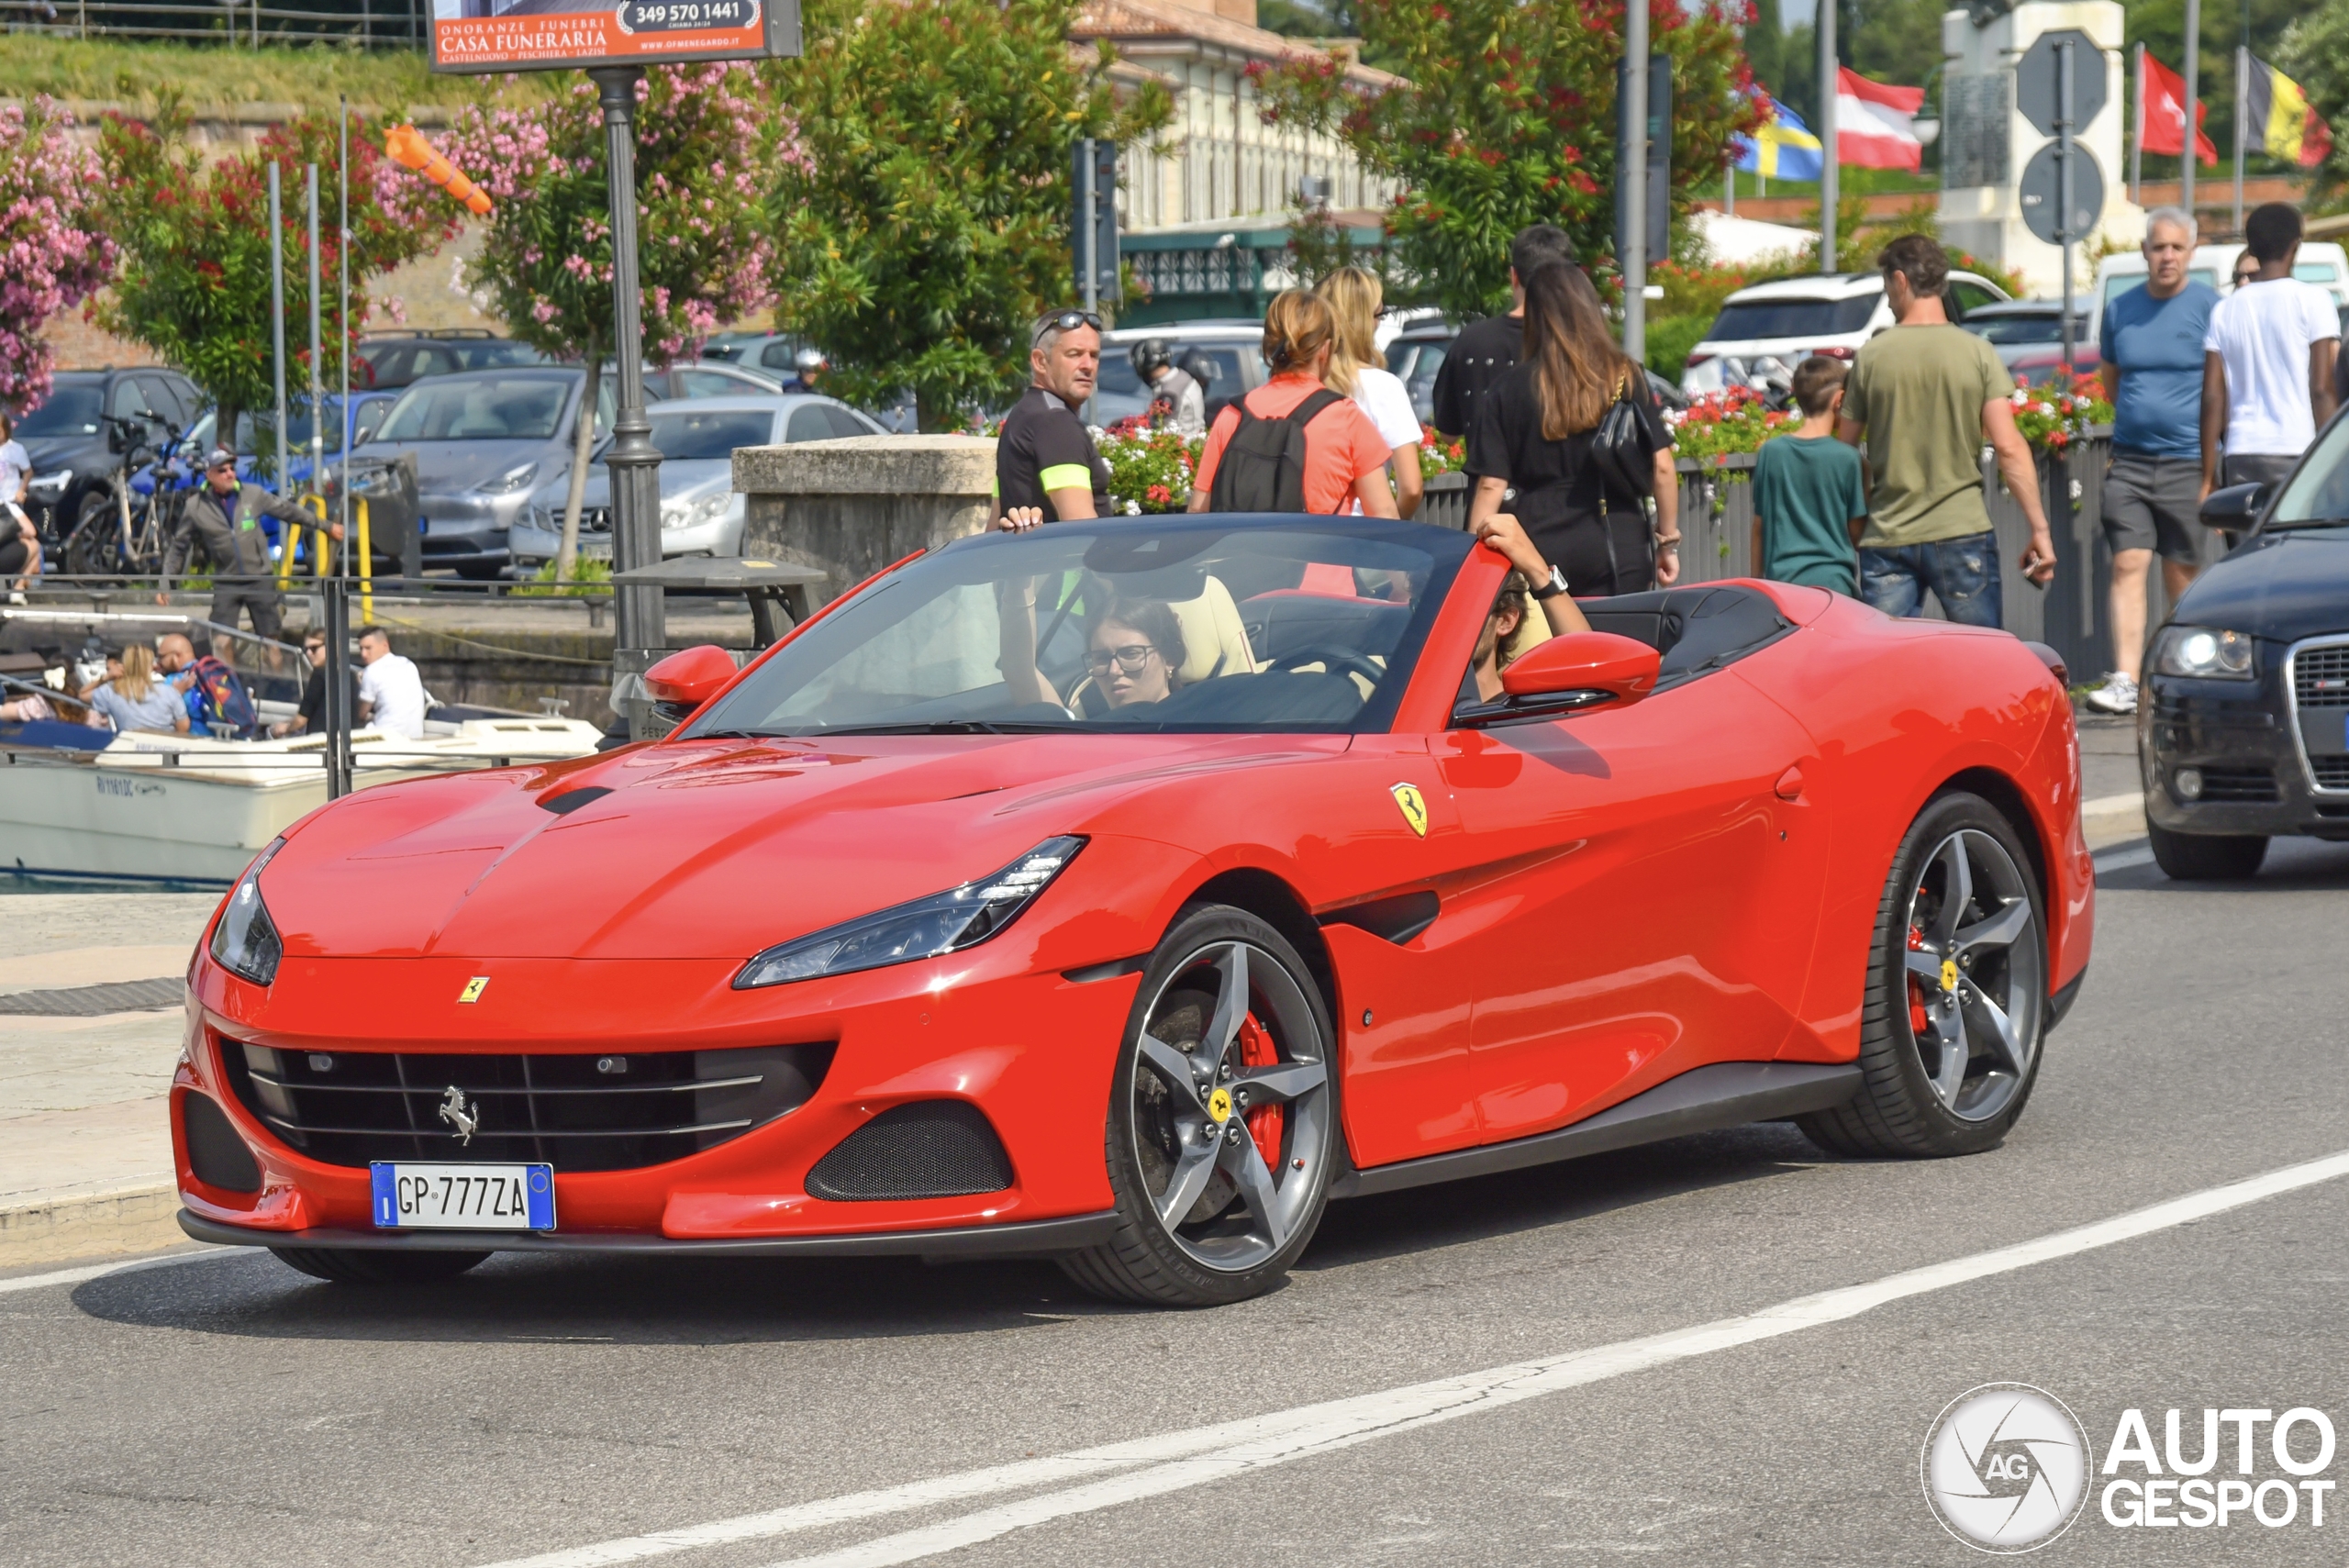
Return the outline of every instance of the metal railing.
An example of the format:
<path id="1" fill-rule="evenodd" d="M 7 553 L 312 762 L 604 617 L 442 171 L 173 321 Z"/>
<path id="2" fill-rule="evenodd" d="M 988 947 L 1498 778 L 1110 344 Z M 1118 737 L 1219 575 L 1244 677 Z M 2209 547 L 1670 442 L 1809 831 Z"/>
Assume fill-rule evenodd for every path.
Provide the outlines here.
<path id="1" fill-rule="evenodd" d="M 185 3 L 170 0 L 8 0 L 0 8 L 6 30 L 84 39 L 108 37 L 218 42 L 231 48 L 258 49 L 265 43 L 303 43 L 324 38 L 362 48 L 421 49 L 426 39 L 419 0 L 364 0 L 336 9 L 293 8 L 244 0 Z"/>

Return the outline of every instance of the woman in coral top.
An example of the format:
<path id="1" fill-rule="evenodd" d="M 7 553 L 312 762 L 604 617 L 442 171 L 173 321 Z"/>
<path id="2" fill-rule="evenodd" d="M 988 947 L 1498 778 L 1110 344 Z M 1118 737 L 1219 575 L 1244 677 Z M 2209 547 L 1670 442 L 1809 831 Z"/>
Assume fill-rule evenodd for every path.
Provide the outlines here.
<path id="1" fill-rule="evenodd" d="M 1288 511 L 1329 516 L 1347 512 L 1356 499 L 1370 517 L 1397 517 L 1397 502 L 1385 473 L 1391 451 L 1375 427 L 1352 399 L 1330 388 L 1325 381 L 1336 341 L 1336 324 L 1328 304 L 1305 291 L 1288 291 L 1275 298 L 1267 313 L 1262 348 L 1273 378 L 1219 413 L 1209 431 L 1194 482 L 1189 511 Z M 1302 462 L 1296 462 L 1295 427 L 1302 425 Z"/>

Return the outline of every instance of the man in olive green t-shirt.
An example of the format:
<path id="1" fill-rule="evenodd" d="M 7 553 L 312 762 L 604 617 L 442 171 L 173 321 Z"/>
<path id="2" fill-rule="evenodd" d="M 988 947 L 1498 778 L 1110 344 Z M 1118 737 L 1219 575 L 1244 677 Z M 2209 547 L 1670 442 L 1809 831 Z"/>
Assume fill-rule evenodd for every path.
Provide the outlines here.
<path id="1" fill-rule="evenodd" d="M 1866 602 L 1893 616 L 1916 616 L 1929 588 L 1953 622 L 1992 627 L 2002 625 L 2002 592 L 1995 537 L 1984 501 L 1979 453 L 1985 443 L 1994 448 L 2007 487 L 2022 507 L 2032 535 L 2020 564 L 2027 580 L 2043 586 L 2054 576 L 2055 556 L 2031 452 L 2013 422 L 2012 378 L 1988 342 L 1949 324 L 1941 298 L 1948 270 L 1943 249 L 1928 236 L 1908 235 L 1892 241 L 1877 257 L 1897 325 L 1860 348 L 1848 384 L 1836 435 L 1865 450 L 1871 479 L 1869 524 L 1860 541 L 1861 591 Z"/>

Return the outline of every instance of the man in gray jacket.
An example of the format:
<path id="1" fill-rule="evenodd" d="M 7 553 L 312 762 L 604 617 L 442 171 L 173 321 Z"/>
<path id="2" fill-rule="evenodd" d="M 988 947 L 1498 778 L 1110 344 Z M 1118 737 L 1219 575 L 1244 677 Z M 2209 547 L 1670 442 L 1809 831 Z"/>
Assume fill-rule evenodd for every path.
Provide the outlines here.
<path id="1" fill-rule="evenodd" d="M 288 525 L 315 526 L 317 519 L 309 512 L 254 484 L 239 483 L 234 452 L 217 447 L 206 457 L 205 482 L 184 505 L 178 529 L 167 549 L 162 569 L 165 583 L 192 566 L 212 572 L 215 593 L 207 618 L 220 626 L 237 628 L 240 609 L 249 612 L 255 634 L 273 641 L 280 639 L 282 597 L 275 586 L 267 535 L 258 523 L 263 515 Z"/>

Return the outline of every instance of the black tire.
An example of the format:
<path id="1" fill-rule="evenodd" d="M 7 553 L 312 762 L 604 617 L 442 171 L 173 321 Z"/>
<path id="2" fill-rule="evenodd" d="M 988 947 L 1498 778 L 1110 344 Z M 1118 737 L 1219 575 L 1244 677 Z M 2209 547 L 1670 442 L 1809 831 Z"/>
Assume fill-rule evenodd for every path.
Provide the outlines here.
<path id="1" fill-rule="evenodd" d="M 388 1250 L 287 1247 L 270 1249 L 281 1262 L 306 1274 L 332 1283 L 378 1286 L 430 1284 L 452 1278 L 473 1268 L 491 1256 L 488 1251 L 395 1251 Z"/>
<path id="2" fill-rule="evenodd" d="M 2147 821 L 2148 841 L 2155 862 L 2167 877 L 2179 881 L 2247 880 L 2254 876 L 2262 864 L 2270 841 L 2266 836 L 2179 834 Z"/>
<path id="3" fill-rule="evenodd" d="M 1263 919 L 1232 906 L 1200 904 L 1180 915 L 1146 966 L 1123 1038 L 1107 1118 L 1105 1154 L 1119 1224 L 1108 1242 L 1060 1260 L 1069 1277 L 1097 1296 L 1156 1307 L 1213 1307 L 1251 1298 L 1275 1287 L 1312 1238 L 1342 1151 L 1334 1029 L 1310 971 L 1290 943 Z M 1226 1009 L 1235 968 L 1248 995 L 1245 1006 Z M 1174 1207 L 1173 1219 L 1161 1219 L 1161 1200 Z M 1263 1158 L 1265 1138 L 1273 1140 L 1274 1159 Z"/>
<path id="4" fill-rule="evenodd" d="M 459 579 L 473 582 L 488 582 L 500 580 L 506 574 L 506 568 L 500 565 L 489 563 L 469 562 L 458 566 L 455 570 Z"/>
<path id="5" fill-rule="evenodd" d="M 63 553 L 66 573 L 80 575 L 106 575 L 122 573 L 126 569 L 120 541 L 119 519 L 114 495 L 110 489 L 100 488 L 87 492 L 83 497 L 65 542 Z"/>
<path id="6" fill-rule="evenodd" d="M 2009 820 L 1982 797 L 1954 790 L 1929 802 L 1902 840 L 1886 882 L 1872 941 L 1861 1029 L 1862 1088 L 1844 1106 L 1797 1118 L 1807 1137 L 1831 1152 L 1854 1157 L 1937 1158 L 1978 1152 L 1997 1146 L 2020 1117 L 2035 1082 L 2049 1011 L 2043 897 L 2032 861 Z M 1946 894 L 1959 873 L 1951 856 L 1963 862 L 1965 898 L 1951 911 Z"/>

